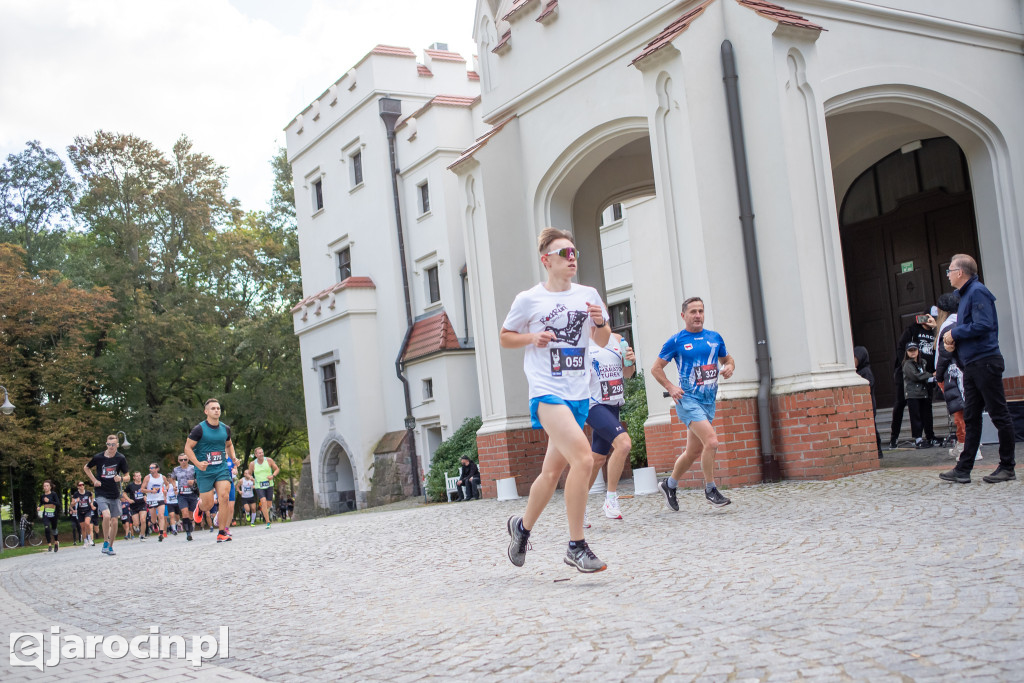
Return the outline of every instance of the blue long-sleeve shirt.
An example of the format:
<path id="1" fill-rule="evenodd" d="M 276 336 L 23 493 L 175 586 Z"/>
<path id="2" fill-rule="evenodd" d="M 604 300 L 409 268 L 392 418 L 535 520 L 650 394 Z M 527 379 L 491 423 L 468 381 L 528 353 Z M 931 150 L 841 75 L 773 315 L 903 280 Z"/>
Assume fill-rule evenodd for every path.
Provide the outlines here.
<path id="1" fill-rule="evenodd" d="M 998 319 L 994 303 L 995 298 L 985 285 L 980 282 L 975 275 L 959 289 L 960 300 L 956 324 L 951 333 L 956 345 L 957 354 L 962 364 L 967 365 L 976 360 L 1000 354 L 998 342 Z"/>

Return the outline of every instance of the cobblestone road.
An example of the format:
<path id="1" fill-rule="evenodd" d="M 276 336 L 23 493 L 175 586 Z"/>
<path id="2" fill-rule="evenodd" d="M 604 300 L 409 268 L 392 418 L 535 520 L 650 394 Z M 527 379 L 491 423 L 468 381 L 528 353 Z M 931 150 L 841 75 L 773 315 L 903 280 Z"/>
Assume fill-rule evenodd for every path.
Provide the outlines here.
<path id="1" fill-rule="evenodd" d="M 610 569 L 595 575 L 581 575 L 561 563 L 567 534 L 560 495 L 537 525 L 525 568 L 515 569 L 506 558 L 505 518 L 522 511 L 526 500 L 425 506 L 237 530 L 234 543 L 217 545 L 206 532 L 190 545 L 180 536 L 163 543 L 119 542 L 117 557 L 100 556 L 98 546 L 0 561 L 0 624 L 7 630 L 44 631 L 60 623 L 64 633 L 139 635 L 156 623 L 164 634 L 216 634 L 220 626 L 230 627 L 231 656 L 206 663 L 197 671 L 182 662 L 67 662 L 46 671 L 50 680 L 183 680 L 188 676 L 242 680 L 385 680 L 396 683 L 434 677 L 536 680 L 895 680 L 1024 680 L 1024 483 L 987 485 L 980 478 L 993 467 L 987 457 L 969 486 L 939 482 L 936 469 L 890 469 L 833 482 L 787 483 L 730 490 L 733 506 L 713 510 L 696 491 L 680 492 L 680 513 L 667 512 L 660 495 L 622 499 L 623 522 L 598 517 L 599 496 L 591 496 L 592 527 L 587 538 Z M 35 669 L 10 668 L 5 656 L 0 669 L 4 680 L 43 680 Z"/>

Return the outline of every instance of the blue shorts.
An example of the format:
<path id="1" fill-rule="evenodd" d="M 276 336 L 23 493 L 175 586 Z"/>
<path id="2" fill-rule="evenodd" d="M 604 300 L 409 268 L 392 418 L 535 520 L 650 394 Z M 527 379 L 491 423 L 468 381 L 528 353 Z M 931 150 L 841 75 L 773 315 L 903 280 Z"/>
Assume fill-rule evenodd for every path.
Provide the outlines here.
<path id="1" fill-rule="evenodd" d="M 675 405 L 675 411 L 680 421 L 688 426 L 693 422 L 705 420 L 709 422 L 713 421 L 715 413 L 716 403 L 705 404 L 688 398 L 684 395 Z"/>
<path id="2" fill-rule="evenodd" d="M 236 490 L 233 479 L 232 481 L 232 485 L 230 489 L 229 498 L 229 502 L 235 502 Z"/>
<path id="3" fill-rule="evenodd" d="M 539 420 L 537 410 L 537 406 L 541 403 L 557 405 L 565 405 L 571 410 L 579 426 L 582 429 L 587 419 L 590 399 L 574 400 L 566 400 L 553 395 L 545 395 L 530 399 L 530 406 L 531 426 L 535 429 L 542 429 L 543 427 Z"/>
<path id="4" fill-rule="evenodd" d="M 592 452 L 601 455 L 606 456 L 610 453 L 614 439 L 627 430 L 622 426 L 619 416 L 621 406 L 591 403 L 586 423 L 592 427 Z"/>

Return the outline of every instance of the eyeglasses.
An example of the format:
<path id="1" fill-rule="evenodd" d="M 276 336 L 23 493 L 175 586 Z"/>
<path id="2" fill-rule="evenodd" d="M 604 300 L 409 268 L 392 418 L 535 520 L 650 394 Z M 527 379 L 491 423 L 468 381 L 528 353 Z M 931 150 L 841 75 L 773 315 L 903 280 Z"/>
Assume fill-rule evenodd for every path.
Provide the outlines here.
<path id="1" fill-rule="evenodd" d="M 153 470 L 158 469 L 158 468 L 154 466 L 150 466 L 152 467 L 149 467 L 149 469 Z"/>
<path id="2" fill-rule="evenodd" d="M 572 258 L 574 260 L 578 260 L 580 256 L 580 251 L 574 247 L 569 247 L 547 252 L 547 256 L 558 255 L 566 259 Z"/>
<path id="3" fill-rule="evenodd" d="M 960 271 L 963 269 L 959 268 L 950 268 L 945 271 L 947 276 L 956 271 Z"/>
<path id="4" fill-rule="evenodd" d="M 84 483 L 78 483 L 77 486 L 80 487 L 84 487 Z"/>

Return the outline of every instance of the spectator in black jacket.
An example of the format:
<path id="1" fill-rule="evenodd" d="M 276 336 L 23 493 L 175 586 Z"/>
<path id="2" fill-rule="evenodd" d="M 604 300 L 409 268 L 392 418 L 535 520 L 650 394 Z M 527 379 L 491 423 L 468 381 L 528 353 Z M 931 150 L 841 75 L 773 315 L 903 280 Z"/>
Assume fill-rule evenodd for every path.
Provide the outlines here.
<path id="1" fill-rule="evenodd" d="M 896 359 L 894 367 L 893 377 L 896 393 L 896 401 L 893 407 L 889 448 L 894 450 L 898 444 L 898 439 L 901 429 L 904 410 L 907 404 L 906 399 L 902 366 L 907 345 L 912 342 L 917 346 L 921 359 L 929 373 L 933 373 L 935 368 L 934 333 L 936 325 L 934 318 L 928 313 L 922 313 L 915 316 L 914 321 L 905 329 L 896 346 Z M 930 390 L 927 398 L 931 398 Z"/>
<path id="2" fill-rule="evenodd" d="M 461 466 L 460 477 L 457 484 L 462 492 L 462 501 L 466 501 L 480 498 L 480 475 L 477 465 L 467 456 L 461 457 Z"/>
<path id="3" fill-rule="evenodd" d="M 958 458 L 963 449 L 965 438 L 965 424 L 963 416 L 964 403 L 962 373 L 955 361 L 954 354 L 944 348 L 941 339 L 945 332 L 953 327 L 957 321 L 957 311 L 959 303 L 959 295 L 956 291 L 942 294 L 937 301 L 938 314 L 936 318 L 937 326 L 936 362 L 935 375 L 936 381 L 941 391 L 949 413 L 956 427 L 955 442 L 949 452 L 952 457 Z"/>
<path id="4" fill-rule="evenodd" d="M 917 448 L 930 448 L 936 441 L 934 437 L 930 385 L 935 382 L 933 371 L 929 372 L 916 344 L 910 341 L 905 350 L 903 369 L 905 394 L 910 414 L 912 433 Z"/>
<path id="5" fill-rule="evenodd" d="M 875 419 L 876 408 L 875 389 L 875 379 L 871 369 L 868 350 L 862 346 L 854 346 L 854 353 L 856 364 L 856 373 L 868 381 L 872 406 L 873 420 Z M 877 424 L 875 425 L 877 452 L 880 459 L 883 457 L 881 439 L 877 429 Z"/>

